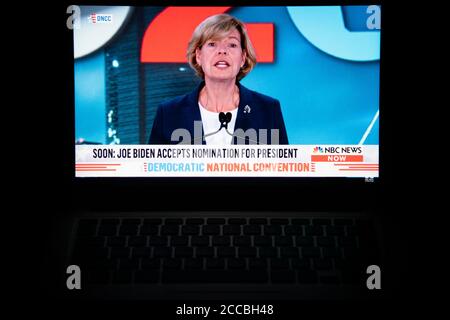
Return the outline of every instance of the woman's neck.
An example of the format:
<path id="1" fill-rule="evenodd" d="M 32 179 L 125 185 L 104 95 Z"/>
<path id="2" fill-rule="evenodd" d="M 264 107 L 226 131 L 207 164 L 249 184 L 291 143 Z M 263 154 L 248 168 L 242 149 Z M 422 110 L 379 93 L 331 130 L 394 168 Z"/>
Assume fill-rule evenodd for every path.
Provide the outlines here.
<path id="1" fill-rule="evenodd" d="M 230 82 L 219 82 L 209 81 L 205 80 L 205 86 L 201 91 L 199 99 L 202 105 L 208 110 L 214 112 L 225 112 L 233 110 L 238 107 L 239 101 L 239 90 L 237 86 L 234 81 Z"/>

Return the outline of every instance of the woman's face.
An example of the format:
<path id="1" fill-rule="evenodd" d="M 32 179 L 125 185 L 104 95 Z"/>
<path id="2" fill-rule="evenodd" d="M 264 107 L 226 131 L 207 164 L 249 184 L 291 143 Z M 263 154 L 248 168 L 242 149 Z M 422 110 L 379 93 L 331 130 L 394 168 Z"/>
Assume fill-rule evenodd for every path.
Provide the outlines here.
<path id="1" fill-rule="evenodd" d="M 196 53 L 197 62 L 201 67 L 205 75 L 205 79 L 214 80 L 235 80 L 240 68 L 244 65 L 246 56 L 241 47 L 241 39 L 240 34 L 236 29 L 232 29 L 223 39 L 210 39 L 205 42 L 201 48 L 197 48 Z"/>

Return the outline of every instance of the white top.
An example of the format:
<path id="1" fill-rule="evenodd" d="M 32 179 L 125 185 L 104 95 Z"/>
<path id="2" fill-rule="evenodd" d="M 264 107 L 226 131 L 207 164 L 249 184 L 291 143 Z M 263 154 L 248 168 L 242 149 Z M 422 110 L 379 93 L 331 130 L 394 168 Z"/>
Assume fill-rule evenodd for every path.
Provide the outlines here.
<path id="1" fill-rule="evenodd" d="M 206 135 L 215 132 L 220 128 L 219 113 L 213 112 L 208 110 L 202 106 L 199 101 L 199 107 L 204 131 L 202 135 Z M 205 138 L 206 144 L 211 145 L 232 145 L 232 135 L 229 135 L 224 127 L 217 133 L 209 136 Z M 232 134 L 234 133 L 235 124 L 237 115 L 238 108 L 233 109 L 235 110 L 229 111 L 232 115 L 231 121 L 228 124 L 228 132 Z"/>

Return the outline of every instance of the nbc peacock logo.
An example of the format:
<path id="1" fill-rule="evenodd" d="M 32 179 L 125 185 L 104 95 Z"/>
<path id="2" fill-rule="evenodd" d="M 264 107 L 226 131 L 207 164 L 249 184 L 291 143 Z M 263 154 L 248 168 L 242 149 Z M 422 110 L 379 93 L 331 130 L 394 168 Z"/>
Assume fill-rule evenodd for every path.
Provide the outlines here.
<path id="1" fill-rule="evenodd" d="M 318 146 L 317 146 L 313 149 L 313 153 L 323 153 L 324 151 L 322 147 Z"/>

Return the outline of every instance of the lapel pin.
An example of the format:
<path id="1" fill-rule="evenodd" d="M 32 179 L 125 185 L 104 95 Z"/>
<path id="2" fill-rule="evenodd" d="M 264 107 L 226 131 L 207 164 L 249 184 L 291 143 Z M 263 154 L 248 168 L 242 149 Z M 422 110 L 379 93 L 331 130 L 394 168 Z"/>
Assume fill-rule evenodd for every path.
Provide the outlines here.
<path id="1" fill-rule="evenodd" d="M 244 113 L 250 113 L 251 111 L 251 109 L 249 105 L 246 105 L 244 108 Z"/>

